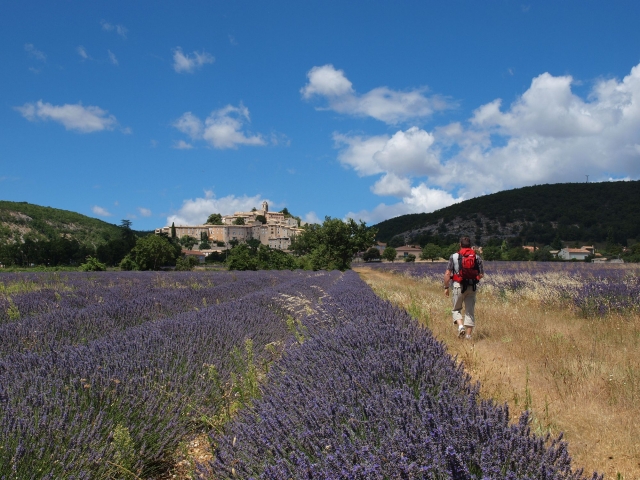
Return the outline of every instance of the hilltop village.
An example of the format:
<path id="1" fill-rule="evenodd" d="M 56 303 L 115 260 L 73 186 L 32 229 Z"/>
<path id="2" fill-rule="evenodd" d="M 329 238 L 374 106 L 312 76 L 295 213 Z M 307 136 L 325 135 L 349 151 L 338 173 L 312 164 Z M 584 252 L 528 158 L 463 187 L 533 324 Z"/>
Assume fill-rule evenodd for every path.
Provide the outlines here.
<path id="1" fill-rule="evenodd" d="M 209 224 L 190 226 L 177 225 L 160 228 L 155 230 L 156 235 L 162 233 L 171 235 L 171 229 L 175 228 L 175 237 L 180 238 L 187 236 L 200 241 L 206 239 L 211 245 L 211 249 L 203 250 L 203 254 L 223 250 L 233 243 L 242 243 L 252 239 L 256 239 L 273 249 L 286 250 L 290 247 L 292 239 L 296 234 L 302 232 L 301 226 L 305 224 L 298 219 L 281 212 L 270 212 L 267 201 L 263 201 L 261 210 L 255 209 L 249 212 L 237 212 L 231 215 L 221 216 L 221 224 Z"/>

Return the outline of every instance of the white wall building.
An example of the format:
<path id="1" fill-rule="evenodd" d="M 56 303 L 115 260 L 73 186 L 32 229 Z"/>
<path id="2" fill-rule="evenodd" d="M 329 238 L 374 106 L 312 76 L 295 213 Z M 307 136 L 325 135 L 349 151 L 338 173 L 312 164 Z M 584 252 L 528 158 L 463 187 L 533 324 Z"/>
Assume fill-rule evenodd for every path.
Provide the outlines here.
<path id="1" fill-rule="evenodd" d="M 560 250 L 558 254 L 558 257 L 564 260 L 584 260 L 585 258 L 593 253 L 593 247 L 569 248 L 567 247 Z"/>

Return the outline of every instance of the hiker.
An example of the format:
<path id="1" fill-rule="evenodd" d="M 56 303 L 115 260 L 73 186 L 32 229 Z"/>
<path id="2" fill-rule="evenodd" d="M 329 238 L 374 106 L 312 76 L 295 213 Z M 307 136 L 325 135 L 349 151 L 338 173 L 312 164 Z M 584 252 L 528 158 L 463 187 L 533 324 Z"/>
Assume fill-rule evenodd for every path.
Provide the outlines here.
<path id="1" fill-rule="evenodd" d="M 460 242 L 460 250 L 450 256 L 444 278 L 445 296 L 449 297 L 450 283 L 453 282 L 453 290 L 452 299 L 453 305 L 452 312 L 454 325 L 457 325 L 459 338 L 471 339 L 474 326 L 474 311 L 476 296 L 476 285 L 483 276 L 483 264 L 482 259 L 471 247 L 470 237 L 461 237 Z M 463 304 L 465 309 L 464 320 L 461 312 Z"/>

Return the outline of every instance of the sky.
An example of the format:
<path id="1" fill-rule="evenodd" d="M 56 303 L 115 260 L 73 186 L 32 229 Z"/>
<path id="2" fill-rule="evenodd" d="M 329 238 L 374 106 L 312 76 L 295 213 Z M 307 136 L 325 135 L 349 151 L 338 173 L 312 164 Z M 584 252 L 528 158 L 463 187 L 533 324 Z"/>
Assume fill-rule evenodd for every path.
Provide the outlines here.
<path id="1" fill-rule="evenodd" d="M 306 221 L 321 222 L 325 216 L 363 220 L 369 225 L 407 213 L 430 212 L 460 201 L 503 190 L 545 183 L 636 180 L 640 178 L 640 1 L 378 1 L 187 1 L 0 1 L 0 200 L 21 201 L 73 211 L 116 224 L 127 218 L 136 230 L 201 223 L 212 213 L 246 211 L 268 200 L 271 211 L 286 208 Z"/>

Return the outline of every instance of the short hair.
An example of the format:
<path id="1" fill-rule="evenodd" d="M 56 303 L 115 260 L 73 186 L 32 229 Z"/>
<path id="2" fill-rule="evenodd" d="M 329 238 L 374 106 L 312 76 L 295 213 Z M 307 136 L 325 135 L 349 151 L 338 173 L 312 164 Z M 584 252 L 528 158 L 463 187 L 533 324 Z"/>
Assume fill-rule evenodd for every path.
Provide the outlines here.
<path id="1" fill-rule="evenodd" d="M 471 248 L 471 241 L 469 237 L 465 236 L 460 238 L 460 244 L 461 248 Z"/>

